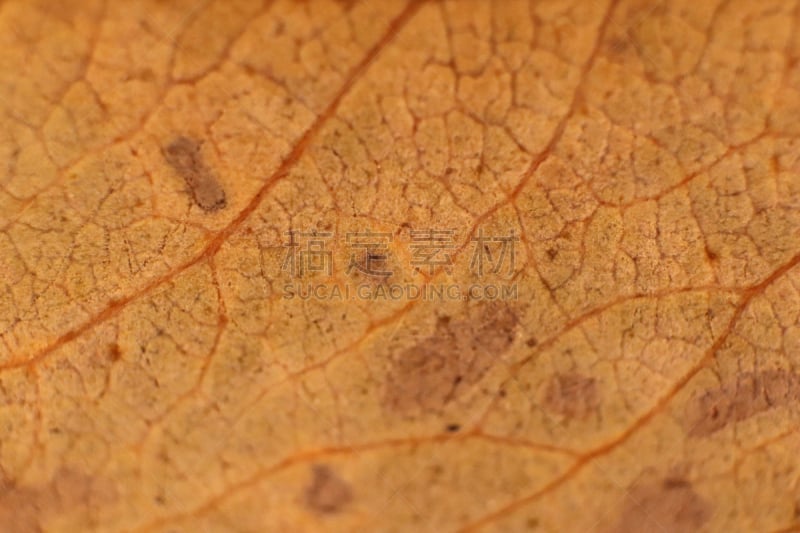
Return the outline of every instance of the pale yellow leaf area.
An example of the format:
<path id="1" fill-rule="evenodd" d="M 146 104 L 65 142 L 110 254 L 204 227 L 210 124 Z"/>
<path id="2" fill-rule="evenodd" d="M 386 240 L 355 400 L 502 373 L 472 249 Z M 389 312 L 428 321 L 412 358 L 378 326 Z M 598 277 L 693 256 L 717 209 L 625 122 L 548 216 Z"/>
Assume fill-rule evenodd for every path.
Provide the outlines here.
<path id="1" fill-rule="evenodd" d="M 233 0 L 5 1 L 0 12 L 0 532 L 33 532 L 731 532 L 797 531 L 800 523 L 800 3 L 791 0 L 636 0 L 268 1 Z M 287 231 L 389 233 L 392 276 L 365 285 L 475 282 L 469 251 L 477 234 L 517 235 L 514 268 L 482 277 L 481 283 L 514 281 L 517 299 L 287 298 Z M 455 228 L 452 268 L 410 269 L 412 229 Z M 300 276 L 330 288 L 364 280 L 345 270 L 349 249 L 338 239 L 331 247 L 334 271 Z"/>

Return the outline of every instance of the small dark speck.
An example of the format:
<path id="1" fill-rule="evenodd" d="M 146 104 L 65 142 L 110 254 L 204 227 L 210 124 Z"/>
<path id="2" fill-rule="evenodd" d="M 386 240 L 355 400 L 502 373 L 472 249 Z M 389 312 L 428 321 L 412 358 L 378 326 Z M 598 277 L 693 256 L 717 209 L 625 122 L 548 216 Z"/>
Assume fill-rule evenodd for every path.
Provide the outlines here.
<path id="1" fill-rule="evenodd" d="M 446 430 L 449 432 L 455 432 L 459 431 L 461 426 L 458 424 L 449 424 L 446 426 Z"/>
<path id="2" fill-rule="evenodd" d="M 122 356 L 120 347 L 115 343 L 109 345 L 108 351 L 108 355 L 111 361 L 115 362 L 121 359 Z"/>
<path id="3" fill-rule="evenodd" d="M 669 477 L 663 480 L 663 484 L 664 488 L 678 488 L 689 487 L 690 485 L 688 481 L 684 479 L 678 478 L 669 478 Z"/>

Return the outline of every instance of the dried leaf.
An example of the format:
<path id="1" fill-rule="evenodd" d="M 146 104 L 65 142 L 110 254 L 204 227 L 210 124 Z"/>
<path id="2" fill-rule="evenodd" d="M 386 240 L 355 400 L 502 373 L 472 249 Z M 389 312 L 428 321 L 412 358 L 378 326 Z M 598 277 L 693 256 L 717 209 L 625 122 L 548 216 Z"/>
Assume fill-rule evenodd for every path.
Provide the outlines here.
<path id="1" fill-rule="evenodd" d="M 0 197 L 0 526 L 3 531 L 681 531 L 788 531 L 800 527 L 800 43 L 798 8 L 788 1 L 401 1 L 7 1 L 0 4 L 0 103 L 2 107 Z"/>

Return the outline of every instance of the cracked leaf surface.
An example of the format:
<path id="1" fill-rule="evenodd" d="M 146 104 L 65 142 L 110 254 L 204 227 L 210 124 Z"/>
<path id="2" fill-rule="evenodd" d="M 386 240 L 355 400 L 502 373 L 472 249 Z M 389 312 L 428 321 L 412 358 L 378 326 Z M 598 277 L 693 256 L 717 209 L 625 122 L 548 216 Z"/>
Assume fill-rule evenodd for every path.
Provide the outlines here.
<path id="1" fill-rule="evenodd" d="M 48 2 L 7 0 L 0 4 L 0 153 L 6 165 L 0 174 L 0 528 L 6 531 L 545 531 L 791 531 L 800 528 L 800 113 L 800 3 L 783 1 L 597 1 L 210 1 Z M 398 283 L 474 282 L 469 247 L 480 232 L 519 236 L 511 272 L 489 273 L 481 282 L 515 281 L 519 296 L 509 301 L 286 298 L 286 233 L 308 229 L 340 235 L 367 230 L 393 236 L 386 257 L 352 258 L 339 240 L 330 248 L 336 269 L 323 281 L 328 289 L 356 282 L 377 291 L 389 282 L 359 274 L 374 260 Z M 410 269 L 412 230 L 455 227 L 452 269 Z"/>

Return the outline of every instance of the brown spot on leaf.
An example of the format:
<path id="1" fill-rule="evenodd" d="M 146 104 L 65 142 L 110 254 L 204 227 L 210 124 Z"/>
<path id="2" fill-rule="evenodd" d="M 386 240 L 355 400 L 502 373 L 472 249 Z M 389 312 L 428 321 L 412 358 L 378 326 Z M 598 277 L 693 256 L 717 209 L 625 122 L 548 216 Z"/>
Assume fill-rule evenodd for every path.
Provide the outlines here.
<path id="1" fill-rule="evenodd" d="M 569 418 L 583 418 L 596 410 L 600 406 L 600 401 L 596 379 L 575 373 L 566 373 L 553 375 L 546 386 L 543 401 L 545 407 L 549 410 Z"/>
<path id="2" fill-rule="evenodd" d="M 119 361 L 122 357 L 121 350 L 118 344 L 113 343 L 108 346 L 108 355 L 109 359 L 113 362 Z"/>
<path id="3" fill-rule="evenodd" d="M 305 492 L 305 502 L 312 511 L 323 514 L 335 513 L 339 511 L 352 500 L 353 496 L 349 484 L 342 479 L 327 465 L 312 465 L 312 480 Z"/>
<path id="4" fill-rule="evenodd" d="M 738 422 L 774 407 L 782 406 L 800 400 L 800 376 L 784 370 L 770 370 L 756 373 L 749 372 L 741 374 L 733 381 L 724 384 L 718 388 L 707 390 L 695 395 L 687 404 L 686 413 L 687 431 L 690 436 L 699 437 L 709 435 L 732 423 Z"/>
<path id="5" fill-rule="evenodd" d="M 180 136 L 167 146 L 164 151 L 165 157 L 168 162 L 184 180 L 196 204 L 204 210 L 210 212 L 223 208 L 226 204 L 226 194 L 214 174 L 203 162 L 200 151 L 201 144 L 191 138 Z"/>
<path id="6" fill-rule="evenodd" d="M 393 411 L 408 414 L 418 410 L 428 411 L 440 409 L 481 379 L 486 372 L 511 345 L 519 318 L 507 304 L 492 303 L 482 306 L 475 310 L 469 318 L 459 321 L 448 318 L 438 318 L 436 332 L 394 357 L 387 379 L 387 388 L 384 400 L 386 407 Z"/>
<path id="7" fill-rule="evenodd" d="M 699 530 L 708 520 L 712 513 L 711 505 L 695 492 L 690 482 L 682 477 L 669 476 L 663 479 L 650 479 L 636 483 L 630 487 L 618 521 L 608 533 L 637 533 L 647 531 L 656 531 L 662 533 L 686 533 Z"/>
<path id="8" fill-rule="evenodd" d="M 612 57 L 620 56 L 626 52 L 630 47 L 629 40 L 621 36 L 617 36 L 610 39 L 607 46 L 608 52 Z"/>
<path id="9" fill-rule="evenodd" d="M 97 503 L 114 501 L 117 496 L 113 488 L 105 481 L 101 482 L 92 477 L 73 471 L 64 469 L 57 471 L 49 483 L 41 486 L 31 486 L 19 485 L 5 478 L 0 481 L 0 531 L 19 533 L 37 533 L 42 531 L 41 521 L 51 515 L 61 514 L 77 507 L 87 507 L 90 501 Z"/>

